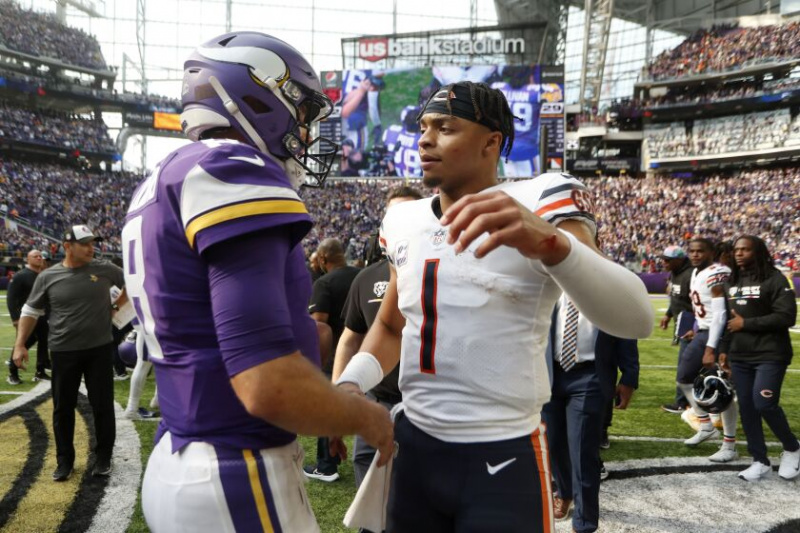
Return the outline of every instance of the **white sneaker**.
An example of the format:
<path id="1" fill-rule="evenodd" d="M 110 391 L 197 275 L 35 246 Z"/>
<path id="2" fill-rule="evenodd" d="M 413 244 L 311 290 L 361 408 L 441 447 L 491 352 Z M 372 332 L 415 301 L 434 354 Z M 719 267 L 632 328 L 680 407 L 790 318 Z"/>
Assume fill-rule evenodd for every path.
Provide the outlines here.
<path id="1" fill-rule="evenodd" d="M 731 446 L 727 448 L 725 444 L 723 444 L 718 451 L 708 458 L 711 462 L 720 463 L 726 463 L 734 460 L 739 457 L 735 447 Z"/>
<path id="2" fill-rule="evenodd" d="M 142 420 L 142 418 L 138 412 L 139 411 L 133 411 L 125 410 L 123 414 L 123 417 L 130 420 Z"/>
<path id="3" fill-rule="evenodd" d="M 779 476 L 787 481 L 793 479 L 800 475 L 800 449 L 793 452 L 784 451 L 782 454 L 779 469 Z"/>
<path id="4" fill-rule="evenodd" d="M 772 470 L 771 466 L 762 463 L 754 460 L 750 467 L 738 473 L 738 477 L 746 481 L 754 482 L 766 477 Z"/>
<path id="5" fill-rule="evenodd" d="M 693 409 L 689 406 L 681 415 L 681 419 L 693 429 L 693 430 L 698 431 L 700 430 L 700 422 Z"/>
<path id="6" fill-rule="evenodd" d="M 701 428 L 694 436 L 688 439 L 684 440 L 684 444 L 688 446 L 695 446 L 710 439 L 719 437 L 719 431 L 712 426 L 710 429 L 705 429 Z"/>

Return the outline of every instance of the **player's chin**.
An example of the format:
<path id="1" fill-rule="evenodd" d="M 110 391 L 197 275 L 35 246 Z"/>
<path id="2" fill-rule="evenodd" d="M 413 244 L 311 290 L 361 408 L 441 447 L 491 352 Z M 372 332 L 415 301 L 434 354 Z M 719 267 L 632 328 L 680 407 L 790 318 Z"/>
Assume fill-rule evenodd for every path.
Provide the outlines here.
<path id="1" fill-rule="evenodd" d="M 431 188 L 435 188 L 440 186 L 443 180 L 439 174 L 434 172 L 423 171 L 422 180 L 425 187 Z"/>

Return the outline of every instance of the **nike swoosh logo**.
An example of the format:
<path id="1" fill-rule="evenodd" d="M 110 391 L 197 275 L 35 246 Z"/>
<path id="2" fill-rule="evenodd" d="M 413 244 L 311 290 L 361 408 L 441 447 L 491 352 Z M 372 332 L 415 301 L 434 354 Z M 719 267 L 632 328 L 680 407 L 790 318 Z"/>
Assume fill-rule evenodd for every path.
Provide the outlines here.
<path id="1" fill-rule="evenodd" d="M 247 162 L 255 165 L 261 167 L 265 167 L 265 162 L 258 156 L 256 155 L 252 157 L 240 156 L 232 156 L 227 159 L 233 160 L 237 160 Z"/>
<path id="2" fill-rule="evenodd" d="M 487 462 L 486 464 L 487 470 L 490 475 L 494 475 L 502 469 L 516 461 L 516 457 L 494 466 L 492 466 Z"/>

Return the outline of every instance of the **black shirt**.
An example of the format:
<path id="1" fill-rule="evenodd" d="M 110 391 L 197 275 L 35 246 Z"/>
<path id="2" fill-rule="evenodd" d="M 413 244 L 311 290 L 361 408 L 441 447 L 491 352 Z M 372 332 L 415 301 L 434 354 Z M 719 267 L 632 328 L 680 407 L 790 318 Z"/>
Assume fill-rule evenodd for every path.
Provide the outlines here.
<path id="1" fill-rule="evenodd" d="M 727 332 L 720 345 L 720 353 L 728 353 L 730 360 L 753 362 L 776 361 L 790 364 L 793 353 L 789 330 L 795 323 L 797 315 L 797 306 L 794 291 L 786 277 L 775 269 L 761 282 L 753 278 L 747 270 L 741 272 L 740 277 L 736 284 L 729 289 L 729 306 L 744 319 L 743 329 L 734 333 Z"/>
<path id="2" fill-rule="evenodd" d="M 331 327 L 333 335 L 333 344 L 334 348 L 338 345 L 338 341 L 344 328 L 344 323 L 342 319 L 342 313 L 349 289 L 354 279 L 360 270 L 354 267 L 346 266 L 328 272 L 314 282 L 312 296 L 309 305 L 309 313 L 319 312 L 328 314 L 327 324 Z M 333 357 L 329 357 L 323 367 L 323 371 L 331 374 L 333 367 Z"/>
<path id="3" fill-rule="evenodd" d="M 388 260 L 384 259 L 367 267 L 357 275 L 350 289 L 344 311 L 344 325 L 351 330 L 360 334 L 366 334 L 376 317 L 389 283 L 390 271 Z M 402 399 L 398 386 L 399 372 L 399 363 L 378 385 L 370 391 L 379 400 L 393 404 L 399 403 Z"/>
<path id="4" fill-rule="evenodd" d="M 22 307 L 26 302 L 31 292 L 38 273 L 26 267 L 14 275 L 8 287 L 7 298 L 7 305 L 12 322 L 20 319 Z"/>
<path id="5" fill-rule="evenodd" d="M 682 312 L 693 313 L 693 310 L 690 295 L 690 286 L 691 276 L 693 269 L 688 259 L 686 259 L 683 265 L 678 269 L 671 273 L 669 280 L 669 289 L 670 303 L 669 308 L 666 314 L 670 317 L 676 316 Z"/>

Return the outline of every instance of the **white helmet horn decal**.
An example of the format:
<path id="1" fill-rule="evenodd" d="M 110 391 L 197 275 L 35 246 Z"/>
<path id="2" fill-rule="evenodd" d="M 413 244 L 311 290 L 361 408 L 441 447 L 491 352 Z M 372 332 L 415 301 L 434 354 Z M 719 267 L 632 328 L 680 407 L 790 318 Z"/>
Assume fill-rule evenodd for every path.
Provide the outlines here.
<path id="1" fill-rule="evenodd" d="M 251 73 L 260 83 L 267 85 L 270 79 L 280 84 L 288 78 L 289 72 L 286 64 L 280 56 L 273 51 L 262 48 L 243 46 L 239 47 L 219 48 L 201 47 L 197 48 L 198 53 L 211 60 L 244 65 L 248 67 Z"/>

